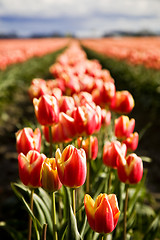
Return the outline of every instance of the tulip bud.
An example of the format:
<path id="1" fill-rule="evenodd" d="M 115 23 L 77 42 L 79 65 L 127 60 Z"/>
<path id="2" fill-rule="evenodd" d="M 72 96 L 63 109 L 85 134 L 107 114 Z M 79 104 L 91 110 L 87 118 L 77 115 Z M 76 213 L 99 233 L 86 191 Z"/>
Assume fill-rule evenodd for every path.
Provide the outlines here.
<path id="1" fill-rule="evenodd" d="M 38 150 L 36 151 L 40 152 L 41 144 L 41 133 L 39 128 L 36 128 L 34 132 L 31 128 L 24 128 L 16 132 L 16 142 L 17 152 L 19 153 L 23 152 L 22 153 L 26 155 L 30 150 Z"/>
<path id="2" fill-rule="evenodd" d="M 60 189 L 62 185 L 62 183 L 60 182 L 58 174 L 57 169 L 56 163 L 54 158 L 46 158 L 43 163 L 42 172 L 42 177 L 41 179 L 42 187 L 46 190 L 50 192 L 54 192 Z"/>
<path id="3" fill-rule="evenodd" d="M 90 136 L 91 146 L 91 159 L 89 159 L 89 138 L 82 140 L 81 136 L 79 139 L 78 137 L 78 147 L 82 146 L 80 147 L 83 148 L 85 151 L 87 160 L 95 160 L 97 156 L 98 152 L 98 141 L 97 137 L 93 136 Z"/>
<path id="4" fill-rule="evenodd" d="M 127 138 L 122 142 L 126 144 L 128 152 L 129 151 L 135 151 L 137 148 L 138 144 L 139 136 L 137 132 L 133 133 L 131 133 L 128 138 Z"/>
<path id="5" fill-rule="evenodd" d="M 59 114 L 59 109 L 57 101 L 55 97 L 53 96 L 47 95 L 43 95 L 38 99 L 34 98 L 33 100 L 34 108 L 35 108 L 35 112 L 38 122 L 42 125 L 52 125 L 54 123 L 58 122 Z"/>
<path id="6" fill-rule="evenodd" d="M 61 181 L 63 185 L 73 188 L 79 187 L 84 184 L 86 177 L 86 155 L 84 150 L 82 149 L 77 149 L 73 146 L 72 145 L 68 145 L 63 151 L 61 155 L 60 149 L 57 149 L 55 156 L 57 165 L 57 168 L 60 180 Z"/>
<path id="7" fill-rule="evenodd" d="M 127 116 L 121 115 L 123 116 L 121 116 L 115 120 L 115 136 L 119 139 L 124 139 L 128 137 L 129 137 L 130 134 L 134 132 L 133 131 L 135 126 L 135 119 L 129 119 L 129 117 Z"/>
<path id="8" fill-rule="evenodd" d="M 112 168 L 117 168 L 117 162 L 119 157 L 119 153 L 117 152 L 116 147 L 116 145 L 118 149 L 119 147 L 119 150 L 124 157 L 126 156 L 127 148 L 125 144 L 122 144 L 118 141 L 114 141 L 112 142 L 106 142 L 103 149 L 103 163 L 107 166 L 111 167 Z"/>
<path id="9" fill-rule="evenodd" d="M 47 157 L 43 154 L 40 154 L 40 153 L 34 150 L 32 150 L 28 152 L 26 156 L 22 153 L 21 152 L 18 156 L 18 158 L 19 174 L 20 178 L 24 185 L 31 187 L 40 187 L 41 185 L 40 174 L 41 176 L 41 169 L 43 162 L 46 158 Z"/>
<path id="10" fill-rule="evenodd" d="M 126 158 L 119 154 L 119 160 L 118 158 L 117 168 L 118 176 L 120 180 L 121 181 L 127 184 L 136 184 L 142 179 L 143 173 L 143 166 L 142 159 L 139 157 L 134 153 L 131 154 L 126 157 Z"/>
<path id="11" fill-rule="evenodd" d="M 117 224 L 119 218 L 120 212 L 118 206 L 118 204 L 117 199 L 115 194 L 108 194 L 110 195 L 105 194 L 101 194 L 97 197 L 95 201 L 87 194 L 85 194 L 84 200 L 84 204 L 88 222 L 93 231 L 95 231 L 99 233 L 108 233 L 112 232 L 115 228 Z"/>

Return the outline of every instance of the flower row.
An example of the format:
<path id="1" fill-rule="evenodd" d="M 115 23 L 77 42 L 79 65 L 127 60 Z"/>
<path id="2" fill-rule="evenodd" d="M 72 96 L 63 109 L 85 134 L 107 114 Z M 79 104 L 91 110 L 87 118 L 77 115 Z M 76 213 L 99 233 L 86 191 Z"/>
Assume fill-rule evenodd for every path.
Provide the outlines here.
<path id="1" fill-rule="evenodd" d="M 94 39 L 90 39 L 82 40 L 82 44 L 86 45 L 85 46 L 95 50 L 110 57 L 126 60 L 131 63 L 137 65 L 137 64 L 141 64 L 149 68 L 158 69 L 160 69 L 160 52 L 159 48 L 160 46 L 159 41 L 159 37 L 142 37 L 138 38 L 134 37 L 135 38 L 129 37 L 125 37 L 121 38 L 116 38 Z"/>
<path id="2" fill-rule="evenodd" d="M 2 70 L 6 69 L 6 67 L 12 64 L 23 62 L 30 58 L 35 57 L 39 57 L 57 50 L 63 47 L 68 44 L 68 40 L 67 38 L 65 39 L 26 39 L 0 40 L 0 69 Z"/>
<path id="3" fill-rule="evenodd" d="M 38 122 L 41 125 L 42 134 L 38 127 L 34 131 L 30 128 L 26 128 L 19 130 L 16 134 L 18 156 L 19 172 L 20 179 L 26 186 L 34 188 L 43 187 L 46 191 L 53 192 L 58 191 L 63 185 L 73 189 L 86 186 L 84 201 L 85 210 L 90 227 L 95 231 L 99 233 L 108 233 L 113 231 L 117 224 L 120 212 L 116 195 L 114 194 L 99 193 L 95 201 L 90 195 L 90 164 L 92 160 L 96 160 L 99 151 L 100 152 L 101 163 L 110 168 L 116 169 L 120 181 L 126 184 L 136 184 L 141 180 L 143 173 L 143 168 L 142 159 L 134 153 L 138 145 L 138 133 L 134 132 L 135 124 L 135 119 L 130 119 L 125 114 L 130 113 L 134 106 L 134 100 L 131 94 L 127 91 L 116 91 L 114 80 L 110 75 L 109 71 L 103 69 L 97 60 L 88 60 L 85 54 L 77 43 L 73 42 L 71 46 L 62 54 L 58 57 L 57 62 L 50 67 L 50 72 L 54 75 L 55 79 L 46 80 L 42 79 L 33 79 L 28 91 L 34 107 L 36 117 Z M 42 137 L 43 132 L 44 140 L 49 143 L 50 149 L 50 156 L 41 153 Z M 99 137 L 102 137 L 103 130 L 107 133 L 109 125 L 112 130 L 112 136 L 103 138 L 104 143 L 102 149 L 99 148 Z M 57 147 L 53 158 L 53 143 L 58 144 L 62 148 L 62 144 L 68 145 L 63 149 Z M 114 120 L 112 119 L 114 112 L 121 115 Z"/>

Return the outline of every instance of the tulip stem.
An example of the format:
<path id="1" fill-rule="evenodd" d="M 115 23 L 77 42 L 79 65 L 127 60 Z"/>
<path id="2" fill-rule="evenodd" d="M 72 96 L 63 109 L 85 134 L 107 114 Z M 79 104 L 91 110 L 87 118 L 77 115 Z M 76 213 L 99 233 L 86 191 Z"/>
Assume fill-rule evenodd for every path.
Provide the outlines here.
<path id="1" fill-rule="evenodd" d="M 127 212 L 128 198 L 128 194 L 129 186 L 127 183 L 125 187 L 126 191 L 126 194 L 124 206 L 124 217 L 123 221 L 124 219 L 123 224 L 124 230 L 123 234 L 124 232 L 123 236 L 123 240 L 126 240 L 127 238 L 126 232 L 127 224 Z"/>
<path id="2" fill-rule="evenodd" d="M 32 220 L 31 216 L 29 216 L 29 220 L 28 233 L 28 240 L 31 240 L 32 230 Z M 33 213 L 33 199 L 34 189 L 31 189 L 30 203 L 30 208 Z"/>
<path id="3" fill-rule="evenodd" d="M 55 197 L 55 192 L 53 192 L 52 195 L 52 212 L 53 216 L 52 214 L 53 220 L 53 240 L 58 240 L 57 228 L 56 223 L 56 212 Z"/>
<path id="4" fill-rule="evenodd" d="M 90 189 L 90 174 L 91 160 L 92 155 L 90 154 L 92 154 L 91 149 L 91 136 L 90 134 L 89 139 L 88 152 L 87 167 L 87 172 L 86 187 L 86 193 L 89 193 Z"/>
<path id="5" fill-rule="evenodd" d="M 43 224 L 42 236 L 42 240 L 46 240 L 46 236 L 47 228 L 47 224 L 45 224 L 47 223 Z"/>
<path id="6" fill-rule="evenodd" d="M 112 181 L 112 169 L 110 167 L 109 172 L 108 185 L 107 194 L 111 193 L 110 192 Z"/>
<path id="7" fill-rule="evenodd" d="M 73 212 L 76 217 L 76 193 L 74 187 L 72 190 L 72 200 Z"/>
<path id="8" fill-rule="evenodd" d="M 50 148 L 50 156 L 52 159 L 52 153 L 53 149 L 52 142 L 52 129 L 50 125 L 49 127 L 49 134 Z"/>

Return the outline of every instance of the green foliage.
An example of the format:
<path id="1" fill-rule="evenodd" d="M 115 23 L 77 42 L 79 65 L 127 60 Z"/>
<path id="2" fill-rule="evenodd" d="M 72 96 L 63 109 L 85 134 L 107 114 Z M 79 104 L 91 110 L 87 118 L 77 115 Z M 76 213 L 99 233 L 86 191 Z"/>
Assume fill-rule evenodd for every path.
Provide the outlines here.
<path id="1" fill-rule="evenodd" d="M 22 92 L 26 95 L 27 90 L 33 78 L 52 78 L 52 77 L 49 73 L 49 68 L 55 61 L 58 55 L 63 51 L 64 51 L 64 48 L 50 54 L 48 54 L 40 58 L 39 57 L 35 57 L 28 60 L 26 62 L 14 64 L 15 65 L 11 65 L 4 71 L 0 71 L 0 90 L 1 88 L 0 95 L 0 109 L 2 112 L 2 107 L 6 106 L 8 103 L 12 102 L 16 92 Z"/>

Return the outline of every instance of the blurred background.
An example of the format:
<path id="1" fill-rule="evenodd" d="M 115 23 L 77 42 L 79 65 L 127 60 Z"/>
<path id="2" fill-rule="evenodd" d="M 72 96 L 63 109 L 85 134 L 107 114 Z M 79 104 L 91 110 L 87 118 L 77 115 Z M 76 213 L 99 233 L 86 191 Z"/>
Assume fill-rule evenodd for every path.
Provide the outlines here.
<path id="1" fill-rule="evenodd" d="M 0 0 L 0 37 L 45 37 L 56 36 L 61 37 L 66 36 L 70 36 L 82 38 L 87 37 L 98 37 L 114 35 L 160 35 L 160 0 L 117 0 L 116 2 L 111 0 L 83 0 L 79 1 L 71 0 L 62 0 L 58 1 L 52 0 L 25 0 L 25 4 L 23 0 Z"/>

